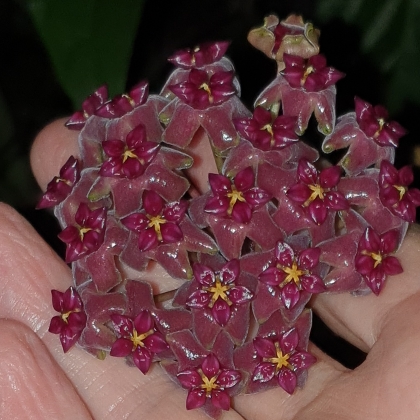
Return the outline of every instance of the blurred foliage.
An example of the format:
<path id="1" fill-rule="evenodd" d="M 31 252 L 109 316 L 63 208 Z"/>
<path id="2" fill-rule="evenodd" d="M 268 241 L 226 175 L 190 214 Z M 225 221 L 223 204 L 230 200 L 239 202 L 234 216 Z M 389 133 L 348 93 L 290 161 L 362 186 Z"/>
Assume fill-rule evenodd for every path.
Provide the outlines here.
<path id="1" fill-rule="evenodd" d="M 401 109 L 405 101 L 410 101 L 420 106 L 420 79 L 418 70 L 420 65 L 420 50 L 419 46 L 420 34 L 420 0 L 319 0 L 316 3 L 316 13 L 319 24 L 326 23 L 334 19 L 339 19 L 348 25 L 353 25 L 357 27 L 361 36 L 360 49 L 362 54 L 366 54 L 385 77 L 384 100 L 391 111 L 396 112 Z"/>
<path id="2" fill-rule="evenodd" d="M 29 0 L 27 4 L 28 10 L 32 17 L 36 28 L 49 54 L 57 78 L 65 92 L 71 99 L 75 109 L 78 109 L 87 92 L 91 93 L 102 84 L 107 83 L 111 96 L 124 91 L 134 39 L 137 31 L 143 4 L 143 0 L 120 0 L 116 2 L 112 0 L 73 0 L 69 1 L 61 0 Z"/>

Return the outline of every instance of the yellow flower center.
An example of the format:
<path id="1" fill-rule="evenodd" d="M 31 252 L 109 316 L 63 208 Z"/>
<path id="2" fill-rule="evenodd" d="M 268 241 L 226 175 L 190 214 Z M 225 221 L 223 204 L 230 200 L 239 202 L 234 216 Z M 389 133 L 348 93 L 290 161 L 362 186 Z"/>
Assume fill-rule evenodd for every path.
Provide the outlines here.
<path id="1" fill-rule="evenodd" d="M 394 189 L 395 187 L 399 193 L 399 200 L 401 201 L 403 198 L 407 190 L 407 188 L 403 186 L 397 185 L 393 185 Z"/>
<path id="2" fill-rule="evenodd" d="M 126 149 L 122 155 L 123 163 L 125 163 L 129 157 L 130 158 L 136 159 L 143 165 L 145 164 L 144 160 L 139 158 L 136 154 L 131 151 L 133 150 Z"/>
<path id="3" fill-rule="evenodd" d="M 218 277 L 216 281 L 213 286 L 203 289 L 213 294 L 212 295 L 211 300 L 208 306 L 212 308 L 219 297 L 225 301 L 230 307 L 232 304 L 226 292 L 231 289 L 232 285 L 227 285 L 222 283 Z"/>
<path id="4" fill-rule="evenodd" d="M 371 253 L 367 251 L 362 251 L 362 254 L 365 255 L 370 256 L 374 261 L 374 268 L 375 268 L 380 264 L 382 263 L 383 255 L 379 253 Z"/>
<path id="5" fill-rule="evenodd" d="M 293 370 L 293 366 L 288 363 L 288 359 L 290 358 L 290 354 L 287 353 L 285 354 L 282 353 L 280 346 L 278 342 L 275 342 L 276 353 L 276 357 L 270 358 L 264 358 L 263 361 L 268 362 L 276 364 L 276 372 L 278 372 L 283 366 Z"/>
<path id="6" fill-rule="evenodd" d="M 134 328 L 131 336 L 131 340 L 133 344 L 133 350 L 138 347 L 138 346 L 143 347 L 145 346 L 143 342 L 143 340 L 155 332 L 153 331 L 155 330 L 151 329 L 145 333 L 139 334 Z"/>
<path id="7" fill-rule="evenodd" d="M 246 201 L 241 191 L 238 191 L 234 185 L 232 185 L 231 190 L 227 195 L 228 198 L 230 198 L 229 208 L 228 208 L 227 212 L 229 216 L 232 214 L 233 208 L 237 201 L 244 202 Z"/>
<path id="8" fill-rule="evenodd" d="M 198 371 L 203 382 L 200 386 L 200 388 L 205 390 L 206 392 L 206 396 L 209 397 L 212 391 L 219 388 L 219 387 L 220 386 L 215 383 L 217 379 L 218 375 L 216 375 L 209 379 L 203 372 L 200 368 Z"/>
<path id="9" fill-rule="evenodd" d="M 79 312 L 80 312 L 80 309 L 74 309 L 76 310 L 71 310 L 65 313 L 62 313 L 61 316 L 62 320 L 67 324 L 68 324 L 68 317 L 69 317 L 71 313 L 76 312 L 74 313 Z"/>
<path id="10" fill-rule="evenodd" d="M 160 228 L 161 225 L 166 223 L 167 222 L 161 215 L 153 216 L 147 215 L 147 216 L 149 219 L 148 227 L 152 227 L 154 228 L 157 235 L 159 241 L 162 241 L 161 226 Z"/>
<path id="11" fill-rule="evenodd" d="M 273 129 L 271 124 L 267 124 L 260 129 L 266 131 L 271 135 L 270 146 L 273 147 L 275 145 Z"/>
<path id="12" fill-rule="evenodd" d="M 92 230 L 91 228 L 83 227 L 79 229 L 79 233 L 80 239 L 82 242 L 84 238 L 84 235 L 88 232 Z"/>
<path id="13" fill-rule="evenodd" d="M 287 275 L 283 282 L 279 285 L 280 288 L 284 287 L 284 286 L 292 281 L 294 281 L 299 288 L 300 284 L 300 276 L 301 276 L 307 273 L 307 272 L 308 271 L 299 269 L 297 264 L 294 260 L 291 267 L 277 265 L 277 268 L 285 272 Z"/>
<path id="14" fill-rule="evenodd" d="M 204 84 L 200 85 L 199 89 L 202 89 L 207 92 L 209 99 L 209 103 L 212 104 L 214 100 L 213 96 L 212 95 L 211 90 L 207 83 L 202 83 Z"/>
<path id="15" fill-rule="evenodd" d="M 317 198 L 319 198 L 322 200 L 324 199 L 324 195 L 325 191 L 319 184 L 314 184 L 312 185 L 308 185 L 309 188 L 312 192 L 309 198 L 305 201 L 303 205 L 306 207 L 307 206 L 313 201 Z"/>
<path id="16" fill-rule="evenodd" d="M 379 128 L 378 129 L 375 133 L 373 137 L 373 138 L 377 138 L 380 134 L 382 130 L 384 125 L 385 125 L 385 120 L 383 118 L 379 118 L 381 119 L 378 119 Z"/>
<path id="17" fill-rule="evenodd" d="M 306 81 L 308 76 L 312 73 L 313 73 L 315 69 L 311 66 L 308 66 L 305 71 L 301 80 L 301 86 L 303 86 L 304 85 Z"/>
<path id="18" fill-rule="evenodd" d="M 127 94 L 123 94 L 122 97 L 126 98 L 129 102 L 132 107 L 134 108 L 136 105 L 135 101 Z"/>

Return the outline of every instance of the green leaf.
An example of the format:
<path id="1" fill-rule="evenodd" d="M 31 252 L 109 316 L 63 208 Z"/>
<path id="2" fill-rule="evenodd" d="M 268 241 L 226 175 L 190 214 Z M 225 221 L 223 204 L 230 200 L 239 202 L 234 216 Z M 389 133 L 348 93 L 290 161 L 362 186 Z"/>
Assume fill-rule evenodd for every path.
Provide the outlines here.
<path id="1" fill-rule="evenodd" d="M 67 94 L 71 99 L 75 109 L 79 109 L 83 99 L 101 85 L 107 82 L 111 96 L 124 92 L 126 79 L 129 66 L 132 49 L 143 4 L 142 0 L 28 0 L 28 8 L 38 32 L 48 52 L 58 80 Z"/>
<path id="2" fill-rule="evenodd" d="M 360 48 L 363 53 L 369 56 L 371 60 L 381 72 L 388 83 L 384 87 L 384 98 L 389 109 L 395 112 L 402 107 L 404 101 L 409 100 L 420 105 L 420 79 L 418 69 L 420 65 L 420 50 L 419 46 L 420 34 L 419 22 L 420 18 L 420 0 L 351 1 L 345 0 L 318 0 L 317 5 L 317 17 L 324 22 L 338 18 L 349 24 L 353 25 L 359 28 L 361 35 L 361 43 Z"/>

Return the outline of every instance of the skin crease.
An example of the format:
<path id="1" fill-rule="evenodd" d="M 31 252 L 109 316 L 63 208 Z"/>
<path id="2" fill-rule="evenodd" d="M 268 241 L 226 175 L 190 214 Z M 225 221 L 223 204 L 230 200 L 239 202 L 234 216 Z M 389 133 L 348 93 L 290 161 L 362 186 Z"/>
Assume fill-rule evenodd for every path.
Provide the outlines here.
<path id="1" fill-rule="evenodd" d="M 128 367 L 122 358 L 107 357 L 106 361 L 98 360 L 76 347 L 64 355 L 58 337 L 47 332 L 50 319 L 55 313 L 51 305 L 51 289 L 65 290 L 71 283 L 71 270 L 43 241 L 23 218 L 7 205 L 0 204 L 0 266 L 2 289 L 0 306 L 0 418 L 39 419 L 51 418 L 104 419 L 209 419 L 201 410 L 185 411 L 186 391 L 172 383 L 159 366 L 154 365 L 145 377 L 137 369 Z M 416 325 L 420 315 L 420 281 L 417 267 L 420 256 L 420 228 L 413 225 L 397 255 L 405 269 L 404 273 L 389 278 L 380 296 L 370 295 L 356 298 L 349 295 L 321 295 L 312 301 L 313 308 L 334 331 L 369 353 L 365 362 L 353 371 L 349 371 L 311 345 L 310 351 L 317 356 L 318 362 L 310 369 L 306 386 L 291 397 L 279 388 L 255 395 L 234 397 L 232 410 L 222 415 L 223 420 L 245 419 L 320 420 L 330 419 L 339 420 L 404 420 L 417 419 L 420 408 L 418 379 L 420 375 L 418 352 L 420 344 L 420 328 Z M 71 154 L 77 155 L 77 133 L 67 130 L 61 121 L 51 124 L 39 134 L 33 146 L 31 158 L 34 174 L 43 190 Z M 203 167 L 199 173 L 207 174 L 207 168 Z"/>

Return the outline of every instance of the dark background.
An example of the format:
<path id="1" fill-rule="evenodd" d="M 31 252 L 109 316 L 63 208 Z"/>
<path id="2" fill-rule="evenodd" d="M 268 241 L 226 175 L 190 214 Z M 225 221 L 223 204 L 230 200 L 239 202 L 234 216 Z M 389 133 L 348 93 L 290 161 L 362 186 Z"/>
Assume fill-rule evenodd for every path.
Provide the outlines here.
<path id="1" fill-rule="evenodd" d="M 141 79 L 149 80 L 151 92 L 157 92 L 172 68 L 165 59 L 179 48 L 190 47 L 209 40 L 231 40 L 228 56 L 234 61 L 242 88 L 242 98 L 250 108 L 259 91 L 273 79 L 276 68 L 276 64 L 247 43 L 246 36 L 250 28 L 262 25 L 264 16 L 273 13 L 284 19 L 291 13 L 301 14 L 321 30 L 321 52 L 327 56 L 328 64 L 346 73 L 347 77 L 338 83 L 337 116 L 353 109 L 353 99 L 356 95 L 374 104 L 381 103 L 390 108 L 392 117 L 409 130 L 397 153 L 396 166 L 413 164 L 418 186 L 420 178 L 418 167 L 418 121 L 420 113 L 420 66 L 417 31 L 418 11 L 411 0 L 396 0 L 363 2 L 343 0 L 222 0 L 176 1 L 146 0 L 135 5 L 136 14 L 125 27 L 124 21 L 113 22 L 113 8 L 126 8 L 128 17 L 135 0 L 115 2 L 88 0 L 59 1 L 53 0 L 0 0 L 0 200 L 9 203 L 25 216 L 54 248 L 63 253 L 63 246 L 56 238 L 58 228 L 55 220 L 48 211 L 35 211 L 34 207 L 41 194 L 30 172 L 28 153 L 36 133 L 51 120 L 71 114 L 82 98 L 106 81 L 113 94 L 127 90 Z M 364 355 L 344 343 L 325 328 L 319 320 L 315 318 L 313 340 L 324 350 L 352 368 L 363 360 Z M 95 54 L 102 47 L 104 52 L 100 59 L 116 64 L 123 59 L 126 71 L 110 75 L 111 80 L 101 80 L 102 74 L 95 76 Z M 95 18 L 88 34 L 80 34 L 87 26 L 78 25 L 77 12 L 87 5 L 92 7 L 88 10 Z M 56 65 L 61 53 L 76 69 L 67 76 Z M 69 49 L 69 44 L 80 36 L 87 40 L 83 49 Z M 68 31 L 55 38 L 51 34 L 51 26 Z M 118 46 L 126 44 L 131 41 L 125 57 L 120 56 Z M 66 83 L 72 76 L 77 82 L 69 87 Z M 88 41 L 93 39 L 96 44 L 91 49 Z M 57 4 L 62 4 L 63 10 L 57 9 Z M 72 25 L 72 11 L 76 17 Z M 317 135 L 311 141 L 319 142 Z"/>

